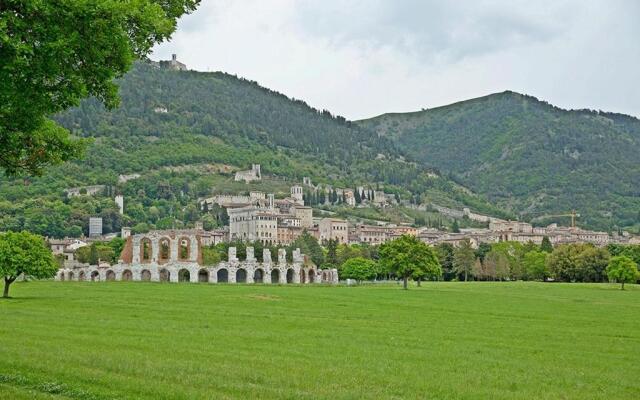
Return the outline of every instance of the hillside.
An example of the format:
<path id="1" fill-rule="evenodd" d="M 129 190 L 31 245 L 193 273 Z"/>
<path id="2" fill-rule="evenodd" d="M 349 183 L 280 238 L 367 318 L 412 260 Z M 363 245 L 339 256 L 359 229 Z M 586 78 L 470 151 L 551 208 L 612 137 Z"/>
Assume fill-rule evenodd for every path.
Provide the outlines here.
<path id="1" fill-rule="evenodd" d="M 518 213 L 525 219 L 541 222 L 557 221 L 567 223 L 567 218 L 544 218 L 553 214 L 563 214 L 575 208 L 582 216 L 579 220 L 580 225 L 603 229 L 637 226 L 640 220 L 640 120 L 624 115 L 586 110 L 564 110 L 532 97 L 510 92 L 504 92 L 446 106 L 413 113 L 387 114 L 359 122 L 360 126 L 375 130 L 382 138 L 391 139 L 409 156 L 425 165 L 437 168 L 457 181 L 486 196 L 493 202 Z"/>
<path id="2" fill-rule="evenodd" d="M 3 229 L 26 230 L 57 237 L 87 233 L 88 216 L 102 215 L 106 232 L 116 231 L 123 225 L 164 228 L 193 225 L 196 220 L 205 219 L 205 225 L 211 227 L 222 223 L 220 216 L 202 215 L 197 207 L 197 198 L 221 191 L 229 192 L 256 189 L 285 193 L 289 185 L 309 175 L 314 182 L 352 188 L 358 185 L 379 186 L 390 193 L 397 193 L 404 199 L 437 200 L 441 205 L 460 206 L 467 205 L 478 211 L 498 215 L 505 213 L 446 178 L 436 176 L 425 167 L 403 161 L 402 154 L 391 139 L 377 138 L 368 130 L 327 112 L 315 110 L 304 103 L 264 88 L 253 82 L 222 73 L 176 72 L 140 63 L 120 81 L 121 106 L 109 112 L 94 99 L 87 100 L 77 107 L 55 118 L 78 136 L 89 138 L 92 142 L 84 158 L 50 169 L 42 178 L 14 179 L 0 178 L 0 225 Z M 233 171 L 249 167 L 253 163 L 260 163 L 268 181 L 256 186 L 233 183 Z M 108 186 L 102 196 L 66 198 L 63 189 L 96 184 Z M 112 196 L 121 193 L 125 195 L 125 216 L 119 216 Z M 140 174 L 141 178 L 122 183 L 118 182 L 118 174 Z"/>

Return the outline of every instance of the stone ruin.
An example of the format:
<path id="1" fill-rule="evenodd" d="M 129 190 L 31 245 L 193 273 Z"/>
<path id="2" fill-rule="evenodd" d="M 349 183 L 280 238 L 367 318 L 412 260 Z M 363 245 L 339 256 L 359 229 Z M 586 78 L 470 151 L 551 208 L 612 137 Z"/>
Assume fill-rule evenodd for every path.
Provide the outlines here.
<path id="1" fill-rule="evenodd" d="M 128 237 L 118 263 L 114 265 L 81 265 L 60 269 L 55 279 L 59 281 L 129 281 L 227 283 L 304 284 L 338 284 L 338 273 L 336 269 L 324 270 L 318 269 L 311 264 L 305 262 L 305 256 L 297 249 L 293 251 L 292 262 L 288 262 L 285 249 L 278 249 L 277 261 L 272 261 L 270 249 L 263 249 L 263 263 L 256 260 L 253 247 L 247 247 L 245 260 L 238 259 L 235 247 L 228 247 L 228 261 L 222 261 L 214 265 L 204 265 L 202 258 L 202 249 L 201 238 L 196 230 L 179 231 L 157 231 Z"/>

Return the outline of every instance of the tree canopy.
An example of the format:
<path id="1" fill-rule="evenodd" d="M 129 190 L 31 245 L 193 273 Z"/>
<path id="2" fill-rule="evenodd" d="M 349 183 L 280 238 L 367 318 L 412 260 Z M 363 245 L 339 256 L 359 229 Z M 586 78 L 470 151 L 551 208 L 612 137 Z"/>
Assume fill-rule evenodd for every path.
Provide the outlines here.
<path id="1" fill-rule="evenodd" d="M 424 279 L 432 279 L 442 277 L 442 270 L 437 256 L 434 250 L 414 236 L 408 235 L 404 235 L 399 238 L 381 245 L 379 250 L 380 264 L 387 270 L 399 277 L 403 279 L 403 288 L 407 290 L 409 277 Z"/>
<path id="2" fill-rule="evenodd" d="M 8 232 L 4 233 L 0 233 L 0 276 L 4 276 L 4 288 L 3 297 L 9 297 L 9 287 L 19 276 L 23 274 L 28 277 L 39 278 L 49 278 L 54 276 L 58 269 L 58 265 L 50 250 L 46 245 L 42 237 L 26 232 Z"/>
<path id="3" fill-rule="evenodd" d="M 353 279 L 359 282 L 366 280 L 370 280 L 376 277 L 377 272 L 376 268 L 376 264 L 374 261 L 360 257 L 356 257 L 348 260 L 341 266 L 340 273 L 342 279 Z"/>
<path id="4" fill-rule="evenodd" d="M 115 107 L 119 100 L 114 79 L 123 75 L 131 67 L 133 60 L 146 57 L 153 45 L 170 37 L 180 16 L 195 9 L 200 0 L 137 0 L 124 2 L 100 0 L 94 1 L 70 0 L 7 0 L 0 7 L 0 109 L 0 166 L 9 175 L 24 173 L 41 174 L 46 167 L 78 156 L 84 148 L 84 142 L 71 137 L 68 131 L 47 118 L 78 103 L 82 98 L 93 96 L 109 108 Z"/>
<path id="5" fill-rule="evenodd" d="M 640 276 L 637 268 L 637 264 L 630 258 L 626 256 L 616 256 L 611 258 L 606 270 L 607 275 L 610 280 L 621 284 L 621 289 L 624 290 L 624 283 L 634 283 Z"/>

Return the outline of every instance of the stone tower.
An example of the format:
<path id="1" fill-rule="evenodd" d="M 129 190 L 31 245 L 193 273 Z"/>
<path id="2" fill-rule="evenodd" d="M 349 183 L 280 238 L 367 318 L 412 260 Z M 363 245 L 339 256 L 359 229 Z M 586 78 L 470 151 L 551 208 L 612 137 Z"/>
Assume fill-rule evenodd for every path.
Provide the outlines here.
<path id="1" fill-rule="evenodd" d="M 300 185 L 295 185 L 291 187 L 291 198 L 294 199 L 297 204 L 302 205 L 304 204 L 303 195 L 303 189 Z"/>

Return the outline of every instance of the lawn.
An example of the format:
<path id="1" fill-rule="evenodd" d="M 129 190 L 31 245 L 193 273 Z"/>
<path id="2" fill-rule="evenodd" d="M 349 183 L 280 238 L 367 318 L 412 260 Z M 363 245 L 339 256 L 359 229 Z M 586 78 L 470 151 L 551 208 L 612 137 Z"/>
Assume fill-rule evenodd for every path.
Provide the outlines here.
<path id="1" fill-rule="evenodd" d="M 518 283 L 430 283 L 404 292 L 395 286 L 322 287 L 131 283 L 31 282 L 13 284 L 11 300 L 0 300 L 0 399 L 214 399 L 229 398 L 434 399 L 636 399 L 640 397 L 640 287 L 633 285 L 623 292 L 613 285 Z"/>

